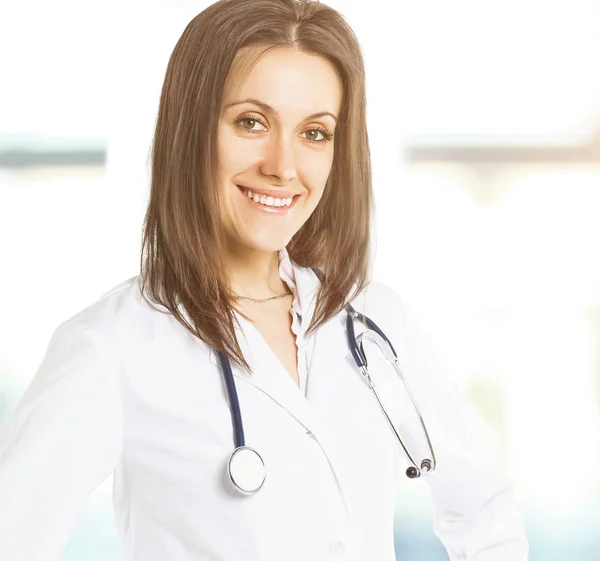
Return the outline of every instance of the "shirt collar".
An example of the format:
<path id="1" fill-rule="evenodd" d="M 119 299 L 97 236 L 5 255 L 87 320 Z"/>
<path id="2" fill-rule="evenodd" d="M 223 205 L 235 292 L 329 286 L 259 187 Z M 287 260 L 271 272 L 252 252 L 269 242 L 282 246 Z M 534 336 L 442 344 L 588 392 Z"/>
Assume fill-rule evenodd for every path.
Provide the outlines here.
<path id="1" fill-rule="evenodd" d="M 288 286 L 293 295 L 292 311 L 296 313 L 301 321 L 301 325 L 302 337 L 309 324 L 314 312 L 318 290 L 321 282 L 311 268 L 301 267 L 292 261 L 286 247 L 285 247 L 278 252 L 279 260 L 279 274 L 281 278 Z M 179 311 L 187 321 L 191 322 L 189 315 L 183 306 L 179 301 L 178 306 Z M 160 304 L 152 303 L 152 305 L 161 311 L 168 312 L 167 308 Z"/>
<path id="2" fill-rule="evenodd" d="M 314 272 L 309 268 L 301 267 L 292 261 L 286 248 L 285 247 L 278 252 L 279 258 L 279 274 L 281 278 L 288 286 L 293 295 L 292 310 L 302 317 L 302 325 L 305 330 L 307 328 L 314 311 L 316 297 L 320 282 Z"/>

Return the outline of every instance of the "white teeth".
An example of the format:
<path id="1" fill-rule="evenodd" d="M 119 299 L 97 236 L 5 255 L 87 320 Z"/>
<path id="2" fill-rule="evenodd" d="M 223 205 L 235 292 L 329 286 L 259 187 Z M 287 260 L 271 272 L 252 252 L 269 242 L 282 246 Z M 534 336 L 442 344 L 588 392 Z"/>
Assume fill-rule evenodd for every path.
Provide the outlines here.
<path id="1" fill-rule="evenodd" d="M 249 190 L 244 191 L 247 197 L 253 200 L 258 203 L 262 204 L 266 206 L 279 207 L 285 206 L 289 207 L 294 197 L 289 197 L 285 199 L 272 197 L 270 196 L 260 195 Z"/>

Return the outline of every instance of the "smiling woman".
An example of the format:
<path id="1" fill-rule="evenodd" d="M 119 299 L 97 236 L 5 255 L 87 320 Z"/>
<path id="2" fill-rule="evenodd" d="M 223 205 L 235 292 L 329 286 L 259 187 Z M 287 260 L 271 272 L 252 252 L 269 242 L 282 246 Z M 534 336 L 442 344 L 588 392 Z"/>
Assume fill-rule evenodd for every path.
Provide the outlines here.
<path id="1" fill-rule="evenodd" d="M 186 328 L 245 368 L 250 369 L 234 335 L 234 310 L 250 321 L 267 314 L 291 337 L 290 299 L 257 308 L 235 297 L 236 293 L 257 298 L 287 292 L 279 273 L 279 251 L 285 248 L 294 264 L 324 269 L 329 279 L 320 292 L 309 332 L 340 311 L 348 297 L 355 296 L 367 285 L 372 195 L 366 121 L 364 64 L 356 37 L 339 13 L 318 2 L 285 0 L 216 2 L 191 21 L 175 47 L 166 72 L 153 146 L 151 194 L 145 224 L 141 282 L 154 299 L 169 309 Z"/>
<path id="2" fill-rule="evenodd" d="M 218 0 L 188 23 L 170 58 L 163 85 L 153 145 L 150 199 L 145 219 L 140 272 L 56 328 L 38 372 L 0 434 L 0 506 L 0 547 L 0 560 L 58 561 L 88 495 L 113 472 L 116 519 L 128 561 L 323 561 L 333 557 L 350 561 L 394 561 L 394 513 L 401 474 L 428 481 L 434 505 L 434 528 L 452 558 L 479 561 L 524 561 L 528 545 L 512 492 L 488 447 L 485 437 L 420 325 L 395 291 L 368 278 L 372 199 L 363 60 L 356 38 L 342 16 L 322 3 L 305 0 Z M 370 340 L 377 331 L 391 338 L 384 358 Z M 421 410 L 428 430 L 420 431 Z"/>

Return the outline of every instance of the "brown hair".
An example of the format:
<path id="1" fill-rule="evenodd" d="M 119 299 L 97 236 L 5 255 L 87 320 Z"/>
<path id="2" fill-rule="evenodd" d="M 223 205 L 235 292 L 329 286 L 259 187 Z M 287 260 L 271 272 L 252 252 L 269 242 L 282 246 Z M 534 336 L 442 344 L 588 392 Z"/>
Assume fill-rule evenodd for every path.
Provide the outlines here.
<path id="1" fill-rule="evenodd" d="M 318 291 L 315 309 L 307 334 L 342 310 L 368 284 L 370 224 L 372 205 L 371 168 L 367 134 L 364 63 L 357 39 L 342 15 L 327 6 L 311 0 L 219 0 L 200 13 L 188 24 L 171 54 L 162 89 L 151 153 L 151 191 L 144 222 L 141 262 L 141 286 L 158 303 L 164 305 L 187 330 L 251 372 L 235 336 L 233 309 L 222 259 L 225 238 L 218 209 L 217 166 L 217 135 L 224 85 L 236 53 L 243 47 L 257 48 L 248 65 L 249 70 L 268 49 L 285 47 L 324 57 L 335 66 L 343 84 L 343 102 L 336 129 L 333 163 L 321 200 L 312 214 L 286 246 L 291 260 L 301 267 L 320 268 L 326 275 Z"/>

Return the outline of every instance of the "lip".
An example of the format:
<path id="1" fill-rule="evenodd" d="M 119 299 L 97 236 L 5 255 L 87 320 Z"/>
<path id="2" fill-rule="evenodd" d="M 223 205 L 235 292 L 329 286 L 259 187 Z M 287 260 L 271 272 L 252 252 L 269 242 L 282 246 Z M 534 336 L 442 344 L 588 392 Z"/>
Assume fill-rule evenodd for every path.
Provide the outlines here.
<path id="1" fill-rule="evenodd" d="M 271 190 L 260 189 L 256 189 L 238 184 L 237 188 L 249 190 L 260 195 L 271 196 L 277 198 L 284 198 L 294 197 L 299 194 L 282 188 Z"/>
<path id="2" fill-rule="evenodd" d="M 243 198 L 250 204 L 255 208 L 264 212 L 268 214 L 281 215 L 287 214 L 291 209 L 293 209 L 299 196 L 300 195 L 294 196 L 290 206 L 286 207 L 272 207 L 266 206 L 256 202 L 248 197 L 243 191 L 243 187 L 238 185 L 238 191 Z M 285 197 L 278 197 L 281 198 L 287 198 Z"/>

